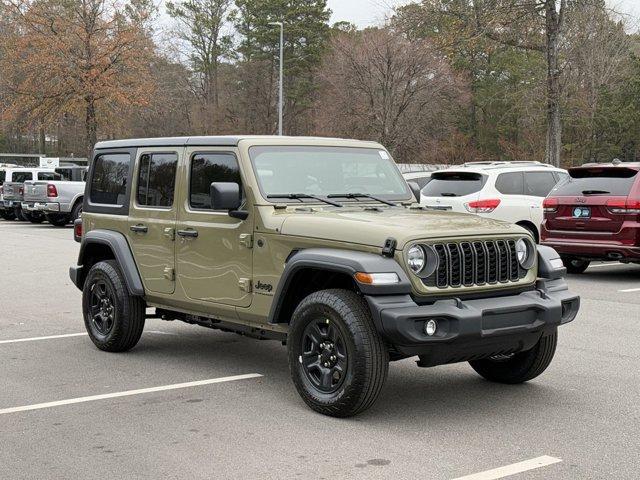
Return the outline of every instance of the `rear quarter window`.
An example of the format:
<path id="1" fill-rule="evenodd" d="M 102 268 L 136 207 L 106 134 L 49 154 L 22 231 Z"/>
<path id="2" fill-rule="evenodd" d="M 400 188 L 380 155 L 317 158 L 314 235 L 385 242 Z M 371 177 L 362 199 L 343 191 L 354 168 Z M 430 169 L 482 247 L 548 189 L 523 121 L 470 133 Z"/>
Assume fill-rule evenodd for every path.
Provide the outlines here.
<path id="1" fill-rule="evenodd" d="M 435 197 L 448 196 L 452 197 L 459 196 L 464 196 L 479 192 L 486 182 L 486 176 L 480 173 L 466 172 L 436 172 L 432 174 L 430 179 L 421 192 L 421 195 Z"/>
<path id="2" fill-rule="evenodd" d="M 91 202 L 98 204 L 118 206 L 123 206 L 128 201 L 126 196 L 131 157 L 129 153 L 115 153 L 113 154 L 103 154 L 96 157 L 93 169 L 93 175 L 91 180 L 90 195 Z"/>
<path id="3" fill-rule="evenodd" d="M 524 195 L 524 179 L 523 172 L 509 172 L 500 174 L 496 177 L 495 187 L 497 191 L 503 194 L 514 195 Z"/>
<path id="4" fill-rule="evenodd" d="M 559 196 L 605 195 L 620 196 L 628 196 L 639 174 L 636 170 L 628 168 L 611 167 L 609 168 L 581 168 L 571 169 L 567 178 L 559 183 L 551 192 L 552 195 Z"/>

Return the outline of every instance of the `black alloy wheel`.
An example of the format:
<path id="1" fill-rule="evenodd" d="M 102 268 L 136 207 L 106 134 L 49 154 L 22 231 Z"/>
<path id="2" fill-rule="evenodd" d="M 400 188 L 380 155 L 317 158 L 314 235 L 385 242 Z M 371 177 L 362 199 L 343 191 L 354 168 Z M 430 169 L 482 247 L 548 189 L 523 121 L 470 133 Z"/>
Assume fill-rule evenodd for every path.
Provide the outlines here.
<path id="1" fill-rule="evenodd" d="M 323 393 L 332 393 L 338 390 L 341 386 L 347 373 L 348 363 L 348 348 L 343 335 L 338 325 L 332 323 L 329 319 L 319 318 L 310 322 L 305 329 L 303 335 L 302 353 L 299 365 L 308 381 L 319 391 Z"/>
<path id="2" fill-rule="evenodd" d="M 97 335 L 104 337 L 108 336 L 114 327 L 115 306 L 114 294 L 109 284 L 105 281 L 97 278 L 90 288 L 90 297 L 89 314 L 92 327 Z"/>

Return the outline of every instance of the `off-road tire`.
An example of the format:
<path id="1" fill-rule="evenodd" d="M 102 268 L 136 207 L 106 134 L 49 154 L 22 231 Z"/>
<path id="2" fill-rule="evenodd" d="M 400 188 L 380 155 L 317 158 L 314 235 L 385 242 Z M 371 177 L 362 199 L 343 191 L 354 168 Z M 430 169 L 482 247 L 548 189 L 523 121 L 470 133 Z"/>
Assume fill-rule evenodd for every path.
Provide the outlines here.
<path id="1" fill-rule="evenodd" d="M 389 355 L 385 344 L 375 328 L 365 301 L 354 292 L 340 289 L 332 289 L 314 292 L 302 300 L 293 313 L 287 341 L 288 349 L 288 362 L 293 382 L 298 392 L 308 406 L 321 414 L 336 417 L 347 417 L 355 415 L 369 408 L 380 394 L 388 373 Z M 305 372 L 302 360 L 305 331 L 310 323 L 328 319 L 332 327 L 338 329 L 343 339 L 347 354 L 346 359 L 346 371 L 336 391 L 329 393 L 323 392 L 314 386 Z"/>
<path id="2" fill-rule="evenodd" d="M 570 257 L 565 256 L 561 256 L 563 263 L 567 270 L 567 273 L 574 274 L 580 274 L 584 273 L 591 263 L 590 260 L 578 259 Z"/>
<path id="3" fill-rule="evenodd" d="M 83 202 L 79 200 L 74 206 L 71 212 L 70 217 L 70 223 L 73 223 L 81 216 L 82 212 Z"/>
<path id="4" fill-rule="evenodd" d="M 64 227 L 71 222 L 69 220 L 69 215 L 65 214 L 46 214 L 45 216 L 48 222 L 52 225 L 58 227 Z"/>
<path id="5" fill-rule="evenodd" d="M 19 207 L 18 208 L 14 208 L 14 212 L 15 216 L 18 221 L 28 221 L 28 217 L 27 219 L 25 212 L 21 209 L 23 208 Z"/>
<path id="6" fill-rule="evenodd" d="M 98 349 L 110 352 L 123 352 L 131 349 L 137 344 L 143 332 L 145 321 L 145 304 L 142 298 L 130 295 L 122 274 L 115 260 L 100 261 L 92 266 L 85 280 L 83 288 L 83 313 L 85 326 L 89 336 Z M 91 317 L 90 308 L 92 291 L 97 282 L 105 282 L 112 296 L 114 310 L 113 327 L 106 335 L 102 335 L 97 329 Z"/>
<path id="7" fill-rule="evenodd" d="M 557 330 L 550 334 L 544 335 L 534 347 L 530 350 L 518 353 L 509 358 L 476 360 L 469 362 L 472 368 L 479 374 L 486 379 L 493 382 L 509 384 L 519 384 L 530 380 L 540 375 L 550 365 L 555 353 L 557 342 Z"/>

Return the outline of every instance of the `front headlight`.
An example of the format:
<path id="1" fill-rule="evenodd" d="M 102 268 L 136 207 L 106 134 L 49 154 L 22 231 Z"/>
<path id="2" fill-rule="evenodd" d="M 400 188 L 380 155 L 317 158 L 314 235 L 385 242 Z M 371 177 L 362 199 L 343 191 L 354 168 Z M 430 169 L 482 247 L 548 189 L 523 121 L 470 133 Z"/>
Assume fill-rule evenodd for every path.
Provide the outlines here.
<path id="1" fill-rule="evenodd" d="M 415 245 L 408 250 L 407 255 L 407 263 L 410 269 L 416 274 L 417 274 L 423 270 L 425 265 L 425 253 L 422 247 Z"/>
<path id="2" fill-rule="evenodd" d="M 525 269 L 529 269 L 533 266 L 535 257 L 535 249 L 531 243 L 531 242 L 523 238 L 517 240 L 515 245 L 517 258 L 519 265 Z"/>

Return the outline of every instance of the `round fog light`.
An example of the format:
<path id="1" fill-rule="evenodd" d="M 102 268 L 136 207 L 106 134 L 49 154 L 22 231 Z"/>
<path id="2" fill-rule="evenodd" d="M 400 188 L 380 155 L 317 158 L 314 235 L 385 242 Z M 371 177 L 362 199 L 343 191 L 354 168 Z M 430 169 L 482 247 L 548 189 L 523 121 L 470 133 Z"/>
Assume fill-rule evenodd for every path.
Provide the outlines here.
<path id="1" fill-rule="evenodd" d="M 428 336 L 432 336 L 436 333 L 437 327 L 437 323 L 435 320 L 431 319 L 425 323 L 424 331 Z"/>

